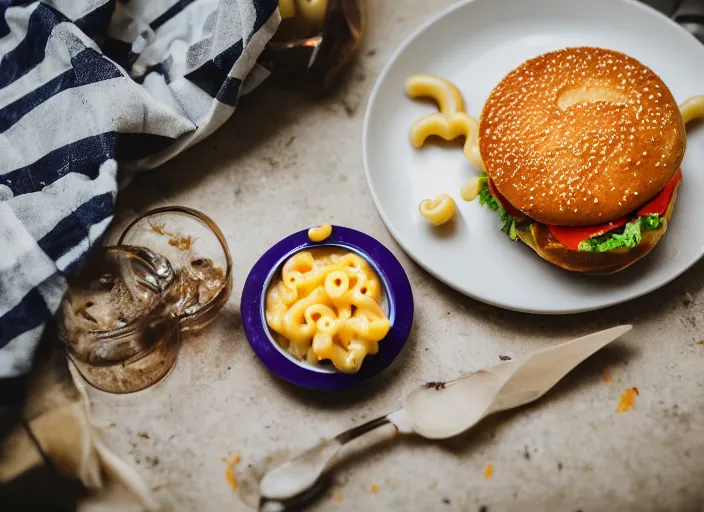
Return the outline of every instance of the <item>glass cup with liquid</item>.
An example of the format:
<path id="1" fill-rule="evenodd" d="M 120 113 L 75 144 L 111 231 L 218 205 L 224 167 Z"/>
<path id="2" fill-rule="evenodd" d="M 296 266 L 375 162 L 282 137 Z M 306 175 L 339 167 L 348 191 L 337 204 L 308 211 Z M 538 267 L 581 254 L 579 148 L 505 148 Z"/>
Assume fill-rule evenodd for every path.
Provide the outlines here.
<path id="1" fill-rule="evenodd" d="M 232 286 L 232 267 L 230 253 L 223 234 L 211 219 L 201 212 L 183 207 L 168 207 L 150 211 L 136 219 L 124 231 L 117 244 L 98 251 L 69 282 L 69 288 L 60 307 L 58 321 L 60 335 L 75 366 L 87 381 L 101 390 L 116 393 L 134 392 L 145 388 L 162 379 L 174 365 L 181 343 L 182 333 L 201 329 L 211 322 L 228 300 Z"/>

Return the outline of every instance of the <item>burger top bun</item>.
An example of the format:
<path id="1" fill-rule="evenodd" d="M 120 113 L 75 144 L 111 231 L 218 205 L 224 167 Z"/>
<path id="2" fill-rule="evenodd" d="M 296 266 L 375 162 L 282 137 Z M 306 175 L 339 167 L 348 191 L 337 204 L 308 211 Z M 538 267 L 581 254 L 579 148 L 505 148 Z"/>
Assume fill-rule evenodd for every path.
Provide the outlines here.
<path id="1" fill-rule="evenodd" d="M 497 189 L 513 206 L 539 222 L 560 225 L 590 225 L 603 223 L 629 214 L 658 193 L 677 171 L 685 151 L 685 127 L 677 104 L 666 84 L 651 70 L 633 58 L 615 51 L 590 47 L 577 47 L 548 53 L 527 61 L 510 73 L 495 87 L 485 104 L 479 122 L 479 147 L 486 169 Z"/>

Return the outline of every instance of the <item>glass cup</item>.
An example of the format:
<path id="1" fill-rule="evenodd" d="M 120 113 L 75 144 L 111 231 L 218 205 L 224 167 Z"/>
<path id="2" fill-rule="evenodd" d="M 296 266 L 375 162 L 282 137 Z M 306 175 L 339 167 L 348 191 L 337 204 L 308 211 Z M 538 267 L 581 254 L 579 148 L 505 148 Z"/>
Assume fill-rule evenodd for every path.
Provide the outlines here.
<path id="1" fill-rule="evenodd" d="M 200 330 L 211 322 L 229 298 L 232 286 L 231 256 L 223 235 L 211 219 L 198 211 L 183 207 L 168 207 L 150 211 L 133 221 L 122 234 L 117 245 L 104 248 L 96 253 L 69 282 L 69 288 L 61 304 L 58 321 L 60 335 L 74 364 L 84 378 L 95 387 L 107 392 L 124 393 L 141 390 L 159 381 L 174 365 L 181 343 L 181 332 Z"/>
<path id="2" fill-rule="evenodd" d="M 173 206 L 154 209 L 137 218 L 126 227 L 118 241 L 118 245 L 127 245 L 145 247 L 165 257 L 170 263 L 177 276 L 176 288 L 178 299 L 173 305 L 172 314 L 179 318 L 182 332 L 200 330 L 211 322 L 228 300 L 232 289 L 232 260 L 227 243 L 221 231 L 211 218 L 199 211 L 181 206 Z"/>

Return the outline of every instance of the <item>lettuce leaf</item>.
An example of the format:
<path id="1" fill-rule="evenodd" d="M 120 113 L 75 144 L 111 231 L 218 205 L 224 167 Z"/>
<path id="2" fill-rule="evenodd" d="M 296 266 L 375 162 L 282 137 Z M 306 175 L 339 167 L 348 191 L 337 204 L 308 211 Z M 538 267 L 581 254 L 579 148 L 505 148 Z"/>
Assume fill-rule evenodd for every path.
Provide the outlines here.
<path id="1" fill-rule="evenodd" d="M 625 225 L 622 230 L 608 232 L 603 235 L 582 241 L 579 245 L 579 251 L 590 252 L 605 252 L 621 248 L 633 248 L 641 243 L 643 230 L 657 230 L 667 221 L 658 214 L 649 214 L 649 215 L 637 218 Z"/>
<path id="2" fill-rule="evenodd" d="M 480 179 L 481 188 L 479 194 L 479 201 L 480 205 L 486 205 L 491 209 L 499 213 L 503 222 L 502 231 L 508 234 L 511 239 L 515 241 L 517 238 L 516 223 L 520 220 L 508 214 L 507 214 L 505 210 L 488 189 L 488 179 L 486 174 L 484 173 Z"/>

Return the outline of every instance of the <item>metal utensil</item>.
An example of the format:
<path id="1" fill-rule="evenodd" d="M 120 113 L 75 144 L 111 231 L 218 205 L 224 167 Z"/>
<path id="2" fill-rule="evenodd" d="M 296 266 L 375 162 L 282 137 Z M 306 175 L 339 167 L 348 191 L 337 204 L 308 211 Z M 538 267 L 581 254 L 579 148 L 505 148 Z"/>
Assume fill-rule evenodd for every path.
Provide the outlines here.
<path id="1" fill-rule="evenodd" d="M 429 439 L 443 439 L 455 436 L 467 430 L 489 414 L 520 406 L 540 398 L 581 362 L 631 329 L 632 325 L 624 325 L 605 330 L 535 352 L 521 360 L 506 362 L 446 383 L 431 383 L 415 391 L 403 400 L 401 409 L 362 424 L 316 445 L 266 473 L 260 481 L 260 510 L 285 510 L 298 503 L 298 497 L 308 496 L 308 492 L 332 466 L 344 445 L 371 431 L 390 424 L 395 427 L 395 433 L 415 433 Z"/>

